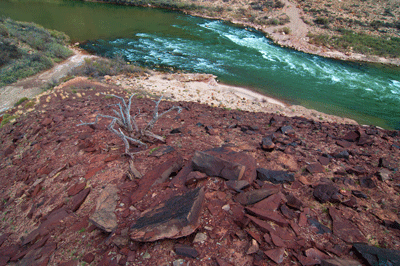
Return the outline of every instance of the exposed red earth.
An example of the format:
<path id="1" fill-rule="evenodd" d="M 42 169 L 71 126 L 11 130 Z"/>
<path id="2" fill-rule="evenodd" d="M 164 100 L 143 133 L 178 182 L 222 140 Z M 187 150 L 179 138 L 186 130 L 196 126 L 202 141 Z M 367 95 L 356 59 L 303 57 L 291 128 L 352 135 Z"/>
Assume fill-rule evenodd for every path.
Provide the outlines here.
<path id="1" fill-rule="evenodd" d="M 93 122 L 97 114 L 113 115 L 110 105 L 118 103 L 118 99 L 100 93 L 111 93 L 124 97 L 131 96 L 120 87 L 83 80 L 73 86 L 63 86 L 41 97 L 31 111 L 23 114 L 0 129 L 0 265 L 276 265 L 372 265 L 389 259 L 393 266 L 400 263 L 400 226 L 399 222 L 400 182 L 399 165 L 400 139 L 398 131 L 388 131 L 369 126 L 337 124 L 303 118 L 222 109 L 191 102 L 160 102 L 160 112 L 176 105 L 183 108 L 182 113 L 171 112 L 156 122 L 153 133 L 165 137 L 165 143 L 155 141 L 146 148 L 131 146 L 132 159 L 123 155 L 125 147 L 121 139 L 106 129 L 111 120 L 101 119 L 95 126 L 76 126 L 82 121 Z M 133 97 L 132 111 L 141 126 L 151 119 L 155 101 L 142 94 Z M 12 115 L 18 111 L 14 109 L 8 112 Z"/>

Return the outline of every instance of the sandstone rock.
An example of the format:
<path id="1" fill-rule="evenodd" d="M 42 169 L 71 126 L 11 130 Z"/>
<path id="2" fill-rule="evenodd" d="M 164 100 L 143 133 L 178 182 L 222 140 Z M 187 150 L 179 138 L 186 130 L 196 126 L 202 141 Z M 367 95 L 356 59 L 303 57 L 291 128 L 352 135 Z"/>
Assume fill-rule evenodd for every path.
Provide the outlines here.
<path id="1" fill-rule="evenodd" d="M 333 223 L 333 234 L 340 238 L 344 241 L 348 243 L 359 243 L 357 242 L 365 243 L 366 239 L 359 229 L 349 220 L 342 216 L 340 212 L 335 208 L 331 207 L 330 209 L 329 207 L 329 213 L 332 219 Z"/>
<path id="2" fill-rule="evenodd" d="M 357 208 L 358 205 L 357 200 L 355 197 L 351 197 L 350 199 L 342 202 L 342 204 L 348 207 L 353 208 Z"/>
<path id="3" fill-rule="evenodd" d="M 164 182 L 169 178 L 172 173 L 177 172 L 182 169 L 183 163 L 183 157 L 177 157 L 171 159 L 157 167 L 156 167 L 145 174 L 140 180 L 139 184 L 139 188 L 132 194 L 131 199 L 131 204 L 134 204 L 141 200 L 148 192 L 152 186 Z"/>
<path id="4" fill-rule="evenodd" d="M 299 253 L 296 257 L 299 261 L 302 264 L 300 265 L 307 266 L 316 265 L 320 263 L 320 261 L 313 259 L 314 258 L 304 256 L 300 254 Z"/>
<path id="5" fill-rule="evenodd" d="M 324 259 L 328 259 L 331 257 L 316 248 L 310 248 L 306 250 L 305 253 L 307 257 L 310 257 L 320 262 Z"/>
<path id="6" fill-rule="evenodd" d="M 155 208 L 145 211 L 142 215 L 131 227 L 130 236 L 132 240 L 139 241 L 154 241 L 167 238 L 177 238 L 189 235 L 195 231 L 199 225 L 199 218 L 204 197 L 204 192 L 203 188 L 197 188 L 182 195 L 175 196 Z"/>
<path id="7" fill-rule="evenodd" d="M 202 172 L 210 176 L 215 176 L 223 178 L 227 180 L 240 180 L 243 175 L 245 170 L 245 166 L 227 161 L 204 152 L 196 151 L 194 156 L 192 160 L 192 165 L 194 170 Z"/>
<path id="8" fill-rule="evenodd" d="M 287 200 L 286 205 L 290 207 L 295 209 L 300 210 L 302 209 L 303 205 L 302 201 L 297 198 L 293 195 L 289 193 L 286 197 Z"/>
<path id="9" fill-rule="evenodd" d="M 231 189 L 237 192 L 241 192 L 244 189 L 250 187 L 250 185 L 248 181 L 244 180 L 228 180 L 230 181 L 226 181 L 227 186 Z"/>
<path id="10" fill-rule="evenodd" d="M 233 266 L 232 264 L 228 263 L 225 261 L 219 258 L 216 258 L 216 263 L 217 261 L 218 266 Z"/>
<path id="11" fill-rule="evenodd" d="M 349 156 L 349 152 L 346 150 L 344 150 L 332 156 L 335 158 L 344 159 L 348 160 L 350 155 Z"/>
<path id="12" fill-rule="evenodd" d="M 279 190 L 274 188 L 270 189 L 259 189 L 240 193 L 234 197 L 234 200 L 239 203 L 243 205 L 250 205 L 258 202 L 275 193 L 279 192 Z"/>
<path id="13" fill-rule="evenodd" d="M 181 244 L 177 244 L 176 246 L 175 244 L 174 250 L 177 255 L 183 256 L 191 258 L 195 258 L 199 255 L 198 254 L 197 250 L 192 247 L 185 245 Z"/>
<path id="14" fill-rule="evenodd" d="M 335 259 L 325 259 L 321 261 L 321 266 L 362 266 L 362 264 L 357 261 L 348 259 L 333 258 Z"/>
<path id="15" fill-rule="evenodd" d="M 200 244 L 204 243 L 207 239 L 207 234 L 199 232 L 200 233 L 197 233 L 193 241 L 193 243 L 202 243 Z"/>
<path id="16" fill-rule="evenodd" d="M 284 183 L 289 183 L 294 181 L 294 175 L 285 171 L 280 171 L 270 170 L 262 168 L 257 168 L 257 178 L 261 180 L 262 181 L 267 181 L 271 182 L 275 184 Z"/>
<path id="17" fill-rule="evenodd" d="M 209 150 L 206 151 L 206 153 L 224 160 L 241 165 L 245 166 L 245 170 L 243 176 L 238 180 L 245 180 L 249 182 L 249 185 L 253 183 L 257 176 L 256 169 L 257 165 L 256 161 L 253 156 L 245 152 L 237 152 L 232 150 L 228 147 L 223 146 L 221 147 Z"/>
<path id="18" fill-rule="evenodd" d="M 265 255 L 266 255 L 272 260 L 276 263 L 278 264 L 282 263 L 284 258 L 285 250 L 284 248 L 276 248 L 278 249 L 273 249 L 265 251 L 264 250 Z"/>
<path id="19" fill-rule="evenodd" d="M 19 261 L 17 265 L 20 266 L 41 265 L 47 265 L 47 264 L 49 260 L 50 256 L 52 256 L 57 247 L 56 243 L 47 243 L 46 245 L 40 248 L 31 250 L 25 255 L 23 259 Z"/>
<path id="20" fill-rule="evenodd" d="M 381 181 L 385 181 L 390 180 L 392 175 L 392 171 L 389 170 L 385 168 L 380 169 L 377 173 L 377 174 Z"/>
<path id="21" fill-rule="evenodd" d="M 12 233 L 2 233 L 0 237 L 0 248 L 3 244 L 11 234 Z"/>
<path id="22" fill-rule="evenodd" d="M 310 164 L 306 167 L 306 169 L 307 171 L 312 174 L 316 173 L 320 173 L 324 172 L 324 169 L 322 165 L 318 162 Z"/>
<path id="23" fill-rule="evenodd" d="M 348 148 L 352 145 L 352 143 L 348 141 L 344 140 L 339 140 L 335 142 L 337 143 L 335 144 L 339 145 L 339 146 L 347 149 Z"/>
<path id="24" fill-rule="evenodd" d="M 284 200 L 284 196 L 283 194 L 279 192 L 280 193 L 276 193 L 262 200 L 254 205 L 254 207 L 260 209 L 269 210 L 273 211 L 278 209 L 278 208 Z"/>
<path id="25" fill-rule="evenodd" d="M 256 240 L 252 239 L 249 247 L 247 250 L 246 254 L 249 255 L 253 254 L 259 251 L 259 245 Z"/>
<path id="26" fill-rule="evenodd" d="M 272 232 L 270 232 L 270 236 L 273 243 L 276 247 L 286 247 L 286 245 L 280 237 L 276 235 Z"/>
<path id="27" fill-rule="evenodd" d="M 377 166 L 381 167 L 386 168 L 392 171 L 396 170 L 399 167 L 396 164 L 389 159 L 385 158 L 380 158 L 379 161 L 379 165 Z"/>
<path id="28" fill-rule="evenodd" d="M 369 245 L 365 244 L 358 243 L 353 245 L 353 247 L 356 251 L 358 255 L 359 255 L 371 265 L 400 265 L 400 251 L 381 248 L 376 247 L 372 246 L 367 246 Z"/>
<path id="29" fill-rule="evenodd" d="M 329 228 L 319 222 L 319 221 L 312 218 L 308 218 L 308 223 L 315 228 L 317 229 L 315 230 L 317 234 L 323 234 L 327 233 L 331 234 L 332 232 Z"/>
<path id="30" fill-rule="evenodd" d="M 363 193 L 363 192 L 356 190 L 352 190 L 351 192 L 355 197 L 367 199 L 369 197 Z"/>
<path id="31" fill-rule="evenodd" d="M 69 204 L 71 208 L 72 211 L 75 212 L 78 210 L 83 203 L 90 192 L 91 191 L 90 188 L 88 188 L 83 190 L 73 197 Z"/>
<path id="32" fill-rule="evenodd" d="M 361 177 L 359 178 L 360 182 L 360 186 L 367 188 L 373 189 L 371 188 L 376 188 L 376 184 L 372 177 Z"/>
<path id="33" fill-rule="evenodd" d="M 275 138 L 274 134 L 267 136 L 262 139 L 261 144 L 261 148 L 266 151 L 272 151 L 275 147 L 275 145 L 273 141 Z"/>
<path id="34" fill-rule="evenodd" d="M 194 172 L 189 173 L 186 179 L 185 184 L 187 186 L 189 186 L 207 178 L 207 175 L 203 173 L 196 171 Z"/>
<path id="35" fill-rule="evenodd" d="M 288 208 L 286 204 L 282 204 L 279 208 L 279 209 L 282 214 L 286 219 L 291 220 L 295 218 L 297 218 L 297 214 L 290 208 Z"/>
<path id="36" fill-rule="evenodd" d="M 316 199 L 322 203 L 328 202 L 337 203 L 341 201 L 341 196 L 337 187 L 332 184 L 320 184 L 320 185 L 315 186 L 313 194 Z"/>
<path id="37" fill-rule="evenodd" d="M 251 214 L 264 220 L 271 221 L 279 225 L 284 227 L 289 225 L 289 222 L 281 216 L 278 212 L 260 209 L 248 207 L 245 209 Z"/>
<path id="38" fill-rule="evenodd" d="M 81 191 L 86 187 L 86 183 L 84 182 L 80 183 L 78 183 L 72 186 L 67 192 L 68 196 L 73 196 L 77 194 Z"/>
<path id="39" fill-rule="evenodd" d="M 252 222 L 259 227 L 262 232 L 265 233 L 269 232 L 273 232 L 275 231 L 273 227 L 267 222 L 259 219 L 253 216 L 246 214 L 246 218 L 247 216 L 250 220 Z"/>
<path id="40" fill-rule="evenodd" d="M 290 135 L 295 133 L 293 127 L 289 125 L 285 126 L 283 126 L 278 129 L 278 131 L 282 133 L 283 134 Z"/>
<path id="41" fill-rule="evenodd" d="M 106 186 L 97 199 L 95 212 L 90 216 L 89 221 L 101 229 L 107 232 L 113 232 L 117 227 L 117 218 L 114 212 L 117 204 L 118 197 L 117 192 L 119 191 L 115 185 L 110 184 Z"/>
<path id="42" fill-rule="evenodd" d="M 359 166 L 353 166 L 355 167 L 350 167 L 346 169 L 346 172 L 350 174 L 353 174 L 358 176 L 366 174 L 367 172 L 363 167 Z"/>
<path id="43" fill-rule="evenodd" d="M 346 133 L 344 137 L 341 139 L 343 139 L 350 142 L 356 142 L 360 137 L 360 132 L 358 131 L 351 131 L 347 133 Z"/>
<path id="44" fill-rule="evenodd" d="M 320 156 L 318 159 L 318 160 L 321 164 L 321 165 L 325 166 L 329 164 L 330 163 L 330 159 L 329 158 L 324 156 Z"/>

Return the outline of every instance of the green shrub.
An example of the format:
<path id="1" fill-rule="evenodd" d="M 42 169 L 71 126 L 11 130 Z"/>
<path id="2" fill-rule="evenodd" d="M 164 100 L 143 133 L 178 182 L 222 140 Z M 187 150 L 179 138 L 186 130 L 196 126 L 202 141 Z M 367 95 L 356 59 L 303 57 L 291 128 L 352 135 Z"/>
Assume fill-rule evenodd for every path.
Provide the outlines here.
<path id="1" fill-rule="evenodd" d="M 1 120 L 0 128 L 7 124 L 12 120 L 15 118 L 16 118 L 16 116 L 12 116 L 9 114 L 4 114 L 3 117 L 2 122 Z"/>
<path id="2" fill-rule="evenodd" d="M 52 67 L 54 62 L 58 62 L 65 59 L 74 53 L 65 46 L 69 40 L 68 36 L 63 33 L 53 30 L 47 30 L 40 26 L 33 23 L 19 22 L 6 18 L 1 18 L 0 23 L 0 87 L 17 81 L 17 80 L 37 73 Z"/>
<path id="3" fill-rule="evenodd" d="M 30 99 L 26 98 L 28 97 L 24 97 L 22 98 L 15 103 L 14 106 L 15 107 L 19 106 L 20 105 L 24 102 Z"/>
<path id="4" fill-rule="evenodd" d="M 24 105 L 25 110 L 26 109 L 32 108 L 36 104 L 34 100 L 32 100 L 28 102 Z"/>
<path id="5" fill-rule="evenodd" d="M 310 38 L 310 42 L 319 45 L 328 46 L 332 46 L 341 51 L 346 52 L 351 48 L 353 52 L 387 57 L 391 57 L 398 58 L 400 55 L 400 38 L 394 37 L 378 37 L 361 33 L 357 33 L 350 30 L 339 29 L 338 32 L 341 34 L 337 35 L 331 36 L 323 34 L 316 35 L 310 34 L 306 35 Z"/>
<path id="6" fill-rule="evenodd" d="M 6 26 L 2 24 L 0 24 L 0 36 L 7 37 L 9 36 L 9 32 Z"/>
<path id="7" fill-rule="evenodd" d="M 117 55 L 112 59 L 106 59 L 102 58 L 92 59 L 86 59 L 83 65 L 75 69 L 71 74 L 74 75 L 82 75 L 92 77 L 102 77 L 106 75 L 115 75 L 125 73 L 141 74 L 144 72 L 142 68 L 134 65 L 131 65 L 124 61 L 123 57 L 121 55 Z"/>
<path id="8" fill-rule="evenodd" d="M 324 17 L 317 17 L 314 21 L 315 23 L 319 25 L 328 26 L 329 24 L 329 19 Z"/>

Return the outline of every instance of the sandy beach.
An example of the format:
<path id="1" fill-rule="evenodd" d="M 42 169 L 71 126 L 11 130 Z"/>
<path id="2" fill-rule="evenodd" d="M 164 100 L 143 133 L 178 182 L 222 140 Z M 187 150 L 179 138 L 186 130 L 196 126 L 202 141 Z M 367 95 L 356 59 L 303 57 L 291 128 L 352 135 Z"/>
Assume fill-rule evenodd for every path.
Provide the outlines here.
<path id="1" fill-rule="evenodd" d="M 216 107 L 246 111 L 257 112 L 276 113 L 291 117 L 298 116 L 317 121 L 331 122 L 349 124 L 358 124 L 353 120 L 323 113 L 297 105 L 289 105 L 272 98 L 245 88 L 230 86 L 218 83 L 215 76 L 210 74 L 176 74 L 155 72 L 151 72 L 145 76 L 137 77 L 129 77 L 124 75 L 114 76 L 105 76 L 105 82 L 119 86 L 129 91 L 140 90 L 150 94 L 159 96 L 163 95 L 166 100 L 179 101 L 188 101 L 201 103 Z"/>

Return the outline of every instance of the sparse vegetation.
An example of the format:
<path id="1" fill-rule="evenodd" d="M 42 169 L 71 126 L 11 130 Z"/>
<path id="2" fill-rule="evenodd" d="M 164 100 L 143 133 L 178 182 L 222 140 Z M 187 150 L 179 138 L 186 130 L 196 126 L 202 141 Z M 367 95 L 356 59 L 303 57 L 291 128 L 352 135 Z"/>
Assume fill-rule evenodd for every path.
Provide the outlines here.
<path id="1" fill-rule="evenodd" d="M 19 106 L 20 105 L 26 101 L 30 100 L 26 97 L 24 97 L 22 98 L 15 103 L 14 106 L 15 107 Z"/>
<path id="2" fill-rule="evenodd" d="M 391 37 L 383 38 L 366 34 L 361 33 L 357 33 L 350 30 L 339 29 L 337 32 L 339 33 L 338 35 L 330 36 L 326 34 L 309 34 L 308 37 L 310 37 L 312 43 L 319 45 L 326 46 L 332 46 L 341 51 L 346 52 L 355 52 L 365 54 L 375 55 L 387 57 L 391 57 L 395 58 L 400 56 L 400 38 L 396 37 Z"/>
<path id="3" fill-rule="evenodd" d="M 47 30 L 37 24 L 24 22 L 19 22 L 6 18 L 0 18 L 0 87 L 15 82 L 20 79 L 30 76 L 53 66 L 53 63 L 63 60 L 72 55 L 72 51 L 66 47 L 69 41 L 68 36 L 60 32 L 52 30 Z"/>
<path id="4" fill-rule="evenodd" d="M 12 116 L 12 115 L 6 113 L 6 114 L 3 115 L 3 118 L 0 125 L 0 128 L 7 124 L 12 120 L 15 118 L 16 118 L 16 116 Z"/>
<path id="5" fill-rule="evenodd" d="M 127 63 L 121 55 L 118 55 L 111 59 L 100 58 L 92 59 L 85 59 L 85 63 L 81 66 L 77 68 L 69 74 L 77 76 L 82 75 L 96 78 L 100 77 L 104 77 L 106 75 L 111 75 L 126 74 L 130 73 L 139 75 L 144 73 L 144 69 L 140 67 Z"/>

